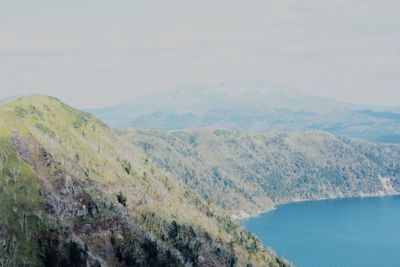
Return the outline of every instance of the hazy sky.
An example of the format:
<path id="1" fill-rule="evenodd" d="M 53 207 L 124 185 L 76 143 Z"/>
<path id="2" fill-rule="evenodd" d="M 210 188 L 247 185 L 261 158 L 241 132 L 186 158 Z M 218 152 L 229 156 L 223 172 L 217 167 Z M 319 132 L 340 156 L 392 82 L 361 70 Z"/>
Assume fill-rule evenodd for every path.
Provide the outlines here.
<path id="1" fill-rule="evenodd" d="M 282 87 L 298 89 L 311 94 L 331 97 L 349 102 L 380 105 L 400 105 L 400 0 L 344 0 L 334 1 L 312 0 L 292 1 L 244 0 L 162 1 L 102 1 L 98 0 L 92 1 L 24 1 L 14 0 L 0 2 L 0 97 L 37 93 L 54 95 L 78 107 L 84 108 L 108 105 L 128 100 L 145 93 L 171 89 L 183 85 L 210 85 L 233 80 L 265 80 L 278 89 Z"/>

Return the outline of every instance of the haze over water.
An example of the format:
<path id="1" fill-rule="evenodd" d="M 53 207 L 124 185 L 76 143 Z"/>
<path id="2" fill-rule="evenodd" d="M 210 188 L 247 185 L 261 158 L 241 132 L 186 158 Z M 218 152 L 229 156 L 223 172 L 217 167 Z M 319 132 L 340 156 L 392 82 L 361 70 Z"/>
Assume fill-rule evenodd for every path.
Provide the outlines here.
<path id="1" fill-rule="evenodd" d="M 400 258 L 400 228 L 398 223 L 400 219 L 400 196 L 373 198 L 358 198 L 305 202 L 294 203 L 280 206 L 275 210 L 257 217 L 241 222 L 249 231 L 254 233 L 262 240 L 265 245 L 274 249 L 277 253 L 299 266 L 385 266 L 399 266 Z"/>

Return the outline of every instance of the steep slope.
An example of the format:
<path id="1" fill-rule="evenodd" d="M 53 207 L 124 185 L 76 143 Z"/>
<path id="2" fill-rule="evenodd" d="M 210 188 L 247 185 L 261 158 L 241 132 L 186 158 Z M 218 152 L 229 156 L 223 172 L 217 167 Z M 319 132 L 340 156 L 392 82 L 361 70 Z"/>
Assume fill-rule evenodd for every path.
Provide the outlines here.
<path id="1" fill-rule="evenodd" d="M 288 133 L 247 134 L 228 130 L 198 130 L 170 133 L 153 130 L 125 130 L 119 132 L 135 146 L 142 149 L 152 162 L 162 167 L 176 177 L 181 177 L 182 181 L 195 190 L 212 203 L 229 210 L 236 217 L 257 214 L 261 211 L 271 209 L 275 203 L 279 203 L 299 200 L 356 196 L 396 194 L 400 191 L 400 145 L 378 145 L 360 141 L 338 138 L 328 133 L 321 132 L 307 133 L 296 132 Z"/>
<path id="2" fill-rule="evenodd" d="M 176 177 L 170 176 L 157 166 L 148 161 L 145 154 L 131 147 L 103 123 L 89 114 L 80 112 L 51 97 L 31 96 L 15 100 L 0 106 L 0 184 L 2 192 L 0 196 L 0 266 L 203 266 L 244 266 L 248 264 L 255 266 L 281 266 L 287 264 L 263 248 L 259 241 L 230 220 L 221 210 L 205 201 Z"/>

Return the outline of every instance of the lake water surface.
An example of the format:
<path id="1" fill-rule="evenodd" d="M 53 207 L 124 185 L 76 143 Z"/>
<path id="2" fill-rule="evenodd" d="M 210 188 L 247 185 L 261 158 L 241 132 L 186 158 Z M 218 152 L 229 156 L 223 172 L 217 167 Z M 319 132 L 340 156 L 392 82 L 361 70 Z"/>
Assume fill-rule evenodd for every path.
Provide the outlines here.
<path id="1" fill-rule="evenodd" d="M 311 267 L 316 266 L 400 266 L 400 196 L 370 198 L 358 198 L 302 202 L 280 205 L 277 209 L 263 215 L 242 221 L 244 227 L 258 236 L 267 247 L 271 247 L 277 253 L 299 266 Z"/>

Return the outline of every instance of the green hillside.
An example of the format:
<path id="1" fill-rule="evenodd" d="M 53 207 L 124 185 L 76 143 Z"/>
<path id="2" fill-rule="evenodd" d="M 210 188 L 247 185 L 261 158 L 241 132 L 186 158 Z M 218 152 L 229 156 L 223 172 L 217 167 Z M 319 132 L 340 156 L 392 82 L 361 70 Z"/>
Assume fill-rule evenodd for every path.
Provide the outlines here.
<path id="1" fill-rule="evenodd" d="M 171 174 L 152 161 L 139 147 L 131 146 L 103 123 L 91 115 L 74 109 L 52 97 L 32 96 L 14 100 L 0 106 L 0 266 L 247 266 L 284 266 L 286 262 L 263 248 L 258 240 L 229 219 L 219 206 L 203 198 L 206 194 L 196 192 L 197 186 L 190 186 L 178 177 L 179 171 Z M 269 201 L 260 197 L 267 205 Z"/>
<path id="2" fill-rule="evenodd" d="M 361 141 L 339 138 L 325 132 L 248 134 L 227 130 L 194 130 L 168 133 L 156 130 L 124 130 L 119 133 L 132 143 L 133 147 L 140 148 L 148 157 L 150 161 L 163 168 L 173 176 L 179 178 L 191 188 L 195 190 L 207 200 L 227 210 L 235 217 L 243 217 L 256 214 L 272 208 L 274 204 L 301 200 L 342 197 L 396 194 L 400 192 L 400 145 L 379 145 Z"/>

